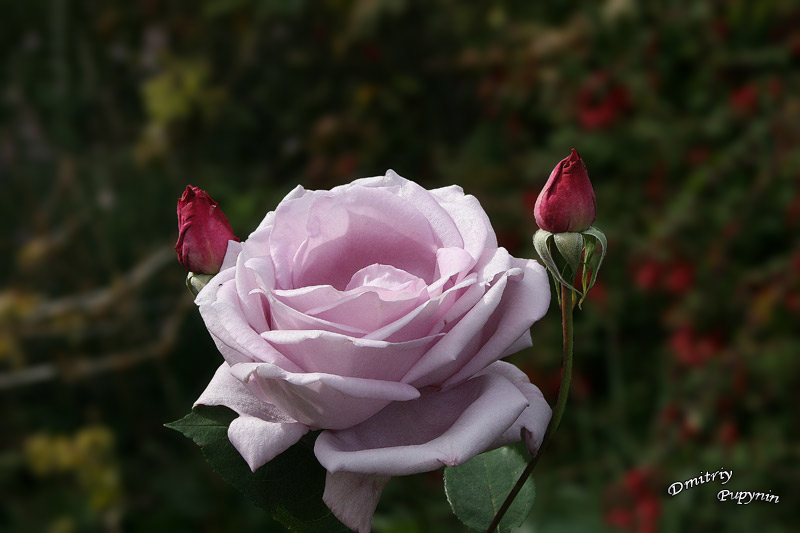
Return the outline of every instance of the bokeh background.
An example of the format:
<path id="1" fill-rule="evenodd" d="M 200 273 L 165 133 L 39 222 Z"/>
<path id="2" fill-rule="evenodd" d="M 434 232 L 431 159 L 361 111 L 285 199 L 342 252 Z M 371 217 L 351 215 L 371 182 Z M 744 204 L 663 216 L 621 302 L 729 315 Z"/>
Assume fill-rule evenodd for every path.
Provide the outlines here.
<path id="1" fill-rule="evenodd" d="M 576 375 L 564 424 L 537 470 L 537 504 L 521 532 L 597 531 L 791 531 L 798 523 L 800 360 L 800 5 L 787 1 L 529 1 L 479 2 L 390 0 L 0 1 L 0 7 L 0 353 L 0 530 L 16 532 L 282 531 L 281 527 L 212 473 L 195 444 L 161 425 L 185 415 L 221 360 L 194 307 L 172 247 L 176 238 L 175 201 L 189 182 L 210 191 L 242 238 L 296 185 L 324 189 L 391 169 L 430 188 L 455 183 L 480 199 L 502 243 L 516 256 L 534 257 L 532 206 L 552 167 L 575 146 L 589 167 L 610 249 L 598 283 L 576 318 Z M 459 531 L 445 500 L 440 472 L 390 482 L 377 511 L 373 529 L 385 533 Z M 560 323 L 556 306 L 534 328 L 535 347 L 514 357 L 553 402 L 558 385 Z M 709 483 L 670 498 L 666 486 L 721 467 L 734 472 L 730 484 Z M 779 494 L 779 503 L 754 502 L 746 507 L 715 500 L 720 488 Z"/>

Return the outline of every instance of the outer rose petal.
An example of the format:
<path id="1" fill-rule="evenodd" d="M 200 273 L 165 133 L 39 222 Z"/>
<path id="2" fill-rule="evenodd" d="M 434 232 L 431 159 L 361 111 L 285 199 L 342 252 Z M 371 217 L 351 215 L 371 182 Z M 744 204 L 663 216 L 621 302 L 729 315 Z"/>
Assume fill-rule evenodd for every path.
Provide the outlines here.
<path id="1" fill-rule="evenodd" d="M 549 281 L 545 269 L 536 261 L 515 258 L 511 257 L 512 266 L 523 269 L 524 275 L 522 279 L 509 284 L 498 309 L 488 321 L 483 331 L 491 334 L 485 339 L 480 349 L 457 373 L 449 378 L 442 386 L 450 386 L 475 374 L 493 362 L 506 355 L 508 347 L 514 344 L 520 336 L 528 332 L 532 324 L 540 319 L 547 311 L 550 301 Z"/>
<path id="2" fill-rule="evenodd" d="M 393 403 L 367 421 L 345 430 L 324 432 L 316 439 L 315 454 L 322 465 L 330 472 L 350 472 L 388 476 L 405 475 L 434 470 L 444 465 L 458 465 L 489 449 L 517 419 L 527 406 L 528 401 L 515 385 L 503 377 L 487 373 L 445 391 L 426 390 L 418 400 Z"/>
<path id="3" fill-rule="evenodd" d="M 392 402 L 404 402 L 419 397 L 419 391 L 410 385 L 388 381 L 346 377 L 321 373 L 293 373 L 267 363 L 242 363 L 231 367 L 231 374 L 245 383 L 259 387 L 261 394 L 294 419 L 314 428 L 327 429 L 340 429 L 353 426 L 367 419 Z"/>
<path id="4" fill-rule="evenodd" d="M 486 263 L 480 273 L 484 281 L 485 292 L 473 300 L 468 291 L 452 308 L 464 314 L 445 318 L 454 323 L 446 334 L 408 373 L 402 380 L 418 387 L 441 384 L 446 387 L 468 379 L 493 362 L 510 354 L 510 346 L 524 346 L 519 339 L 528 332 L 531 324 L 543 316 L 549 306 L 550 294 L 546 271 L 537 262 L 519 259 L 510 256 L 504 248 L 495 250 L 492 256 L 483 259 Z M 472 307 L 463 309 L 462 304 Z"/>
<path id="5" fill-rule="evenodd" d="M 329 473 L 326 478 L 323 500 L 333 513 L 343 524 L 359 533 L 370 533 L 372 518 L 383 488 L 389 480 L 390 476 L 378 476 L 352 473 L 348 472 Z"/>
<path id="6" fill-rule="evenodd" d="M 231 423 L 228 430 L 228 438 L 253 471 L 272 459 L 296 443 L 309 429 L 306 425 L 296 422 L 273 405 L 263 402 L 250 393 L 242 382 L 231 375 L 229 364 L 223 363 L 217 370 L 210 383 L 195 403 L 205 405 L 223 405 L 236 411 L 240 416 Z"/>
<path id="7" fill-rule="evenodd" d="M 255 417 L 241 416 L 232 421 L 228 429 L 228 437 L 230 441 L 247 463 L 253 472 L 299 441 L 302 436 L 309 431 L 308 426 L 298 423 L 283 423 L 266 421 Z"/>
<path id="8" fill-rule="evenodd" d="M 268 341 L 273 347 L 299 366 L 305 372 L 315 372 L 340 376 L 398 382 L 411 366 L 422 357 L 441 335 L 432 335 L 404 342 L 390 342 L 365 338 L 356 338 L 325 331 L 305 331 L 277 330 L 263 333 L 262 337 Z"/>
<path id="9" fill-rule="evenodd" d="M 450 215 L 457 226 L 464 243 L 463 248 L 477 261 L 485 250 L 497 248 L 496 236 L 487 215 L 476 198 L 471 195 L 465 195 L 461 187 L 453 185 L 430 191 L 437 199 L 440 204 Z"/>
<path id="10" fill-rule="evenodd" d="M 195 300 L 200 309 L 201 315 L 218 348 L 228 363 L 232 365 L 245 362 L 262 361 L 278 365 L 289 371 L 300 371 L 300 368 L 273 348 L 251 327 L 242 309 L 236 289 L 234 276 L 235 268 L 220 271 L 200 292 Z"/>
<path id="11" fill-rule="evenodd" d="M 535 455 L 542 443 L 543 437 L 552 415 L 552 411 L 538 387 L 530 383 L 528 376 L 516 366 L 503 361 L 498 361 L 486 368 L 481 374 L 492 374 L 502 376 L 514 384 L 518 389 L 528 399 L 529 405 L 510 428 L 504 432 L 499 441 L 496 442 L 494 448 L 520 441 L 521 430 L 525 429 L 525 441 L 529 452 Z"/>

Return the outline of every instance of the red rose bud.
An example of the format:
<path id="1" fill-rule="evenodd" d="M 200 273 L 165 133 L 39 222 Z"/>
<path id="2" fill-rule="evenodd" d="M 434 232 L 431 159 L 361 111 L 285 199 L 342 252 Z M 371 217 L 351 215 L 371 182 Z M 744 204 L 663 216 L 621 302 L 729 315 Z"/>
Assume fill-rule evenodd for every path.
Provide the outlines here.
<path id="1" fill-rule="evenodd" d="M 537 200 L 534 209 L 534 214 L 537 225 L 541 228 L 552 233 L 580 232 L 589 228 L 596 218 L 596 198 L 586 168 L 580 156 L 576 150 L 572 148 L 572 153 L 555 167 Z"/>
<path id="2" fill-rule="evenodd" d="M 196 274 L 214 274 L 219 271 L 230 240 L 240 241 L 235 235 L 228 220 L 216 202 L 202 189 L 188 185 L 177 205 L 179 236 L 175 247 L 179 261 L 187 270 Z"/>

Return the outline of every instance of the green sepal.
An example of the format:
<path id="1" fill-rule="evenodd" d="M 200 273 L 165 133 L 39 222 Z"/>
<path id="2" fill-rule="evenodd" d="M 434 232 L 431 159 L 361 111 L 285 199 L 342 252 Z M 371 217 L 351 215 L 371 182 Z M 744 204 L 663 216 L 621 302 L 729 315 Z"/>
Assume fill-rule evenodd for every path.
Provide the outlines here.
<path id="1" fill-rule="evenodd" d="M 576 292 L 581 293 L 574 285 L 563 276 L 562 269 L 557 264 L 552 252 L 552 246 L 551 242 L 556 234 L 540 229 L 534 234 L 533 243 L 536 250 L 547 269 L 557 282 L 567 287 Z M 563 268 L 570 269 L 573 277 L 575 272 L 565 260 Z"/>
<path id="2" fill-rule="evenodd" d="M 196 297 L 199 292 L 203 289 L 214 276 L 213 274 L 196 274 L 192 272 L 188 272 L 186 280 L 186 284 L 192 295 Z"/>
<path id="3" fill-rule="evenodd" d="M 593 226 L 581 233 L 585 236 L 585 251 L 583 261 L 584 266 L 583 271 L 583 292 L 578 304 L 579 308 L 589 291 L 595 284 L 599 270 L 601 266 L 607 250 L 607 240 L 605 234 L 597 228 Z M 587 279 L 587 270 L 591 273 Z M 599 254 L 597 248 L 598 243 L 600 246 Z"/>
<path id="4" fill-rule="evenodd" d="M 581 261 L 584 241 L 583 236 L 579 233 L 568 232 L 564 233 L 558 233 L 553 235 L 553 239 L 557 248 L 560 253 L 562 258 L 566 261 L 572 271 L 576 274 Z"/>

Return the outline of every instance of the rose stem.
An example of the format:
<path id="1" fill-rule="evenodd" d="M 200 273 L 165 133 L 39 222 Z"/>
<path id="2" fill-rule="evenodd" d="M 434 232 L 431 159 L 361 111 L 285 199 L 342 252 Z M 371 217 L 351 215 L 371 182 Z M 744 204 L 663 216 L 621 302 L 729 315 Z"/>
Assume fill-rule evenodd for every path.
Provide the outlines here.
<path id="1" fill-rule="evenodd" d="M 542 452 L 548 444 L 553 434 L 558 429 L 566 404 L 571 380 L 573 356 L 573 311 L 575 304 L 573 291 L 564 285 L 560 285 L 561 291 L 561 304 L 563 342 L 561 380 L 555 409 L 548 425 L 541 445 L 535 456 L 530 461 L 505 500 L 487 529 L 487 533 L 491 533 L 498 527 L 501 520 L 528 478 L 534 469 Z"/>

